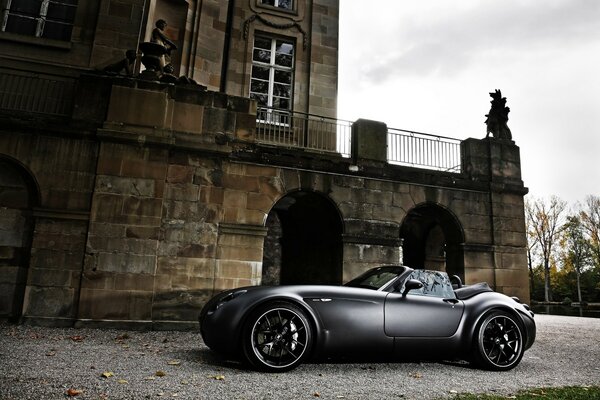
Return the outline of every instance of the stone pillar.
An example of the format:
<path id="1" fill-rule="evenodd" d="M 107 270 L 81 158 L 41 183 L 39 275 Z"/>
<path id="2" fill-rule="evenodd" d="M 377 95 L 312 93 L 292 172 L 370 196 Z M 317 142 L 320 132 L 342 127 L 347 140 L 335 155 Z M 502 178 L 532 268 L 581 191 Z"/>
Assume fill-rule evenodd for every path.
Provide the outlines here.
<path id="1" fill-rule="evenodd" d="M 216 292 L 237 287 L 259 285 L 262 274 L 262 264 L 264 239 L 267 234 L 267 227 L 258 225 L 219 223 L 219 233 L 214 287 Z"/>
<path id="2" fill-rule="evenodd" d="M 467 283 L 484 280 L 493 285 L 495 289 L 508 295 L 515 295 L 528 302 L 530 298 L 526 254 L 526 237 L 523 196 L 528 192 L 521 179 L 520 154 L 518 146 L 512 141 L 487 138 L 482 140 L 468 139 L 461 143 L 462 159 L 462 168 L 467 177 L 473 181 L 480 182 L 483 190 L 487 190 L 489 194 L 488 204 L 489 214 L 490 243 L 479 243 L 465 247 L 465 274 Z"/>
<path id="3" fill-rule="evenodd" d="M 387 125 L 382 122 L 374 121 L 363 119 L 358 119 L 352 126 L 352 138 L 351 142 L 352 150 L 352 158 L 356 164 L 367 164 L 382 165 L 387 162 Z"/>

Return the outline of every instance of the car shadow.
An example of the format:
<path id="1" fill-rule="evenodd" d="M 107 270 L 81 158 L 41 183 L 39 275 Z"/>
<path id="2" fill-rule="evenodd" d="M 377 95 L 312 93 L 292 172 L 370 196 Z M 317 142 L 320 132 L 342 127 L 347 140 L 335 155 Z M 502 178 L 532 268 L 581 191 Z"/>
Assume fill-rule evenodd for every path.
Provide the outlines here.
<path id="1" fill-rule="evenodd" d="M 422 364 L 436 364 L 471 370 L 478 369 L 472 364 L 463 360 L 442 360 L 420 359 L 388 360 L 390 359 L 362 359 L 321 359 L 307 360 L 304 364 L 308 366 L 314 366 L 326 364 L 335 365 L 355 365 L 357 369 L 365 370 L 372 369 L 376 369 L 378 365 L 391 364 L 395 364 L 400 365 L 413 363 Z M 180 351 L 177 355 L 178 359 L 192 362 L 201 363 L 216 368 L 225 368 L 239 371 L 252 372 L 257 372 L 241 360 L 232 359 L 217 353 L 207 348 L 201 348 L 193 351 Z"/>

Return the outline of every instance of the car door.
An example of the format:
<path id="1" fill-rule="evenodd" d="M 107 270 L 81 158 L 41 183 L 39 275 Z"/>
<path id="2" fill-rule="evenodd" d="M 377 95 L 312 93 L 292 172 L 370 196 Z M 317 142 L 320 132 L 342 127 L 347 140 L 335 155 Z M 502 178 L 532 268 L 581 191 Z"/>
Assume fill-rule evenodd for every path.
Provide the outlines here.
<path id="1" fill-rule="evenodd" d="M 394 337 L 450 337 L 456 332 L 461 320 L 464 309 L 464 303 L 455 297 L 449 278 L 445 273 L 434 271 L 414 270 L 407 279 L 417 279 L 423 283 L 423 288 L 403 294 L 404 287 L 402 285 L 397 292 L 390 293 L 386 298 L 384 309 L 384 328 L 386 335 Z"/>

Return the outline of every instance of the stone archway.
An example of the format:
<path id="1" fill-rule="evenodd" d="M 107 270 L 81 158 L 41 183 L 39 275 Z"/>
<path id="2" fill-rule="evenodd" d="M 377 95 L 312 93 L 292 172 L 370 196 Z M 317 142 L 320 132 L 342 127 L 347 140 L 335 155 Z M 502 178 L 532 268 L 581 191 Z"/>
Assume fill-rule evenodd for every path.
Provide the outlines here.
<path id="1" fill-rule="evenodd" d="M 339 212 L 332 202 L 326 196 L 313 192 L 299 191 L 288 194 L 278 201 L 270 212 L 266 224 L 268 231 L 264 246 L 262 284 L 275 285 L 282 284 L 341 284 L 343 267 L 342 256 L 342 222 Z"/>
<path id="2" fill-rule="evenodd" d="M 400 235 L 403 240 L 403 256 L 404 264 L 410 267 L 420 269 L 429 269 L 445 271 L 450 275 L 459 275 L 464 281 L 464 257 L 463 253 L 464 233 L 461 225 L 457 218 L 447 209 L 437 204 L 431 203 L 427 203 L 416 206 L 408 212 L 401 226 Z"/>
<path id="3" fill-rule="evenodd" d="M 31 176 L 16 162 L 0 157 L 0 294 L 0 317 L 6 317 L 12 320 L 18 320 L 22 313 L 26 282 L 30 256 L 31 243 L 34 225 L 31 210 L 37 199 L 37 189 Z"/>

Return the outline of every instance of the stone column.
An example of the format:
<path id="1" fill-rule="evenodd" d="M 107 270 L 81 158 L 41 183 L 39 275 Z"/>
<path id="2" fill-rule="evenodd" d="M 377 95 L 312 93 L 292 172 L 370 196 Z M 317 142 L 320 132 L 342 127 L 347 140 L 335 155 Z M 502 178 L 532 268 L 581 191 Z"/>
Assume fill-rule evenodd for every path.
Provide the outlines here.
<path id="1" fill-rule="evenodd" d="M 259 285 L 262 274 L 262 264 L 264 239 L 267 234 L 267 227 L 258 225 L 219 223 L 219 235 L 217 247 L 217 255 L 214 287 L 216 292 L 237 287 Z"/>
<path id="2" fill-rule="evenodd" d="M 363 119 L 358 119 L 352 126 L 352 138 L 351 142 L 352 150 L 352 158 L 355 164 L 360 165 L 368 165 L 383 166 L 387 161 L 387 125 L 382 122 L 374 121 Z"/>
<path id="3" fill-rule="evenodd" d="M 496 290 L 509 295 L 515 295 L 528 302 L 530 298 L 526 254 L 526 238 L 523 196 L 528 192 L 521 179 L 520 156 L 519 149 L 513 141 L 487 138 L 482 140 L 468 139 L 461 143 L 463 172 L 473 181 L 480 182 L 483 190 L 487 190 L 489 194 L 488 198 L 490 239 L 490 243 L 479 243 L 465 247 L 465 273 L 468 283 L 478 280 L 487 280 Z"/>

